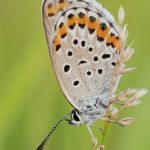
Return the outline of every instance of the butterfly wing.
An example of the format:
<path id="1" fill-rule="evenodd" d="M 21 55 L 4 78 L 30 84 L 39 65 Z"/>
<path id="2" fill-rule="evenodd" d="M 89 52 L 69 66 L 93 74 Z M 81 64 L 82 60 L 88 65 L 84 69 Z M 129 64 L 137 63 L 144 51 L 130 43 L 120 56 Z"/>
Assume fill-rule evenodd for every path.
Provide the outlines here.
<path id="1" fill-rule="evenodd" d="M 44 28 L 50 54 L 54 69 L 60 85 L 65 95 L 70 103 L 78 110 L 85 109 L 89 106 L 94 104 L 97 98 L 102 99 L 107 105 L 110 90 L 111 86 L 113 70 L 116 63 L 117 58 L 117 54 L 119 50 L 119 44 L 120 42 L 118 28 L 113 18 L 107 11 L 94 1 L 82 0 L 79 1 L 75 0 L 70 1 L 68 0 L 60 0 L 56 1 L 48 0 L 44 0 L 42 9 Z"/>

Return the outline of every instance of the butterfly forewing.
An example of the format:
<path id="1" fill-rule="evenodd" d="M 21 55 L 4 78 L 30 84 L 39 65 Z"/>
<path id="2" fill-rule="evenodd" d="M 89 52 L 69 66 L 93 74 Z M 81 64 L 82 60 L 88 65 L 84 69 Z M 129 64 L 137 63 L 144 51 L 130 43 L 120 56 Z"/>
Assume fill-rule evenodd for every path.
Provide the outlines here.
<path id="1" fill-rule="evenodd" d="M 68 100 L 75 108 L 80 110 L 85 108 L 93 104 L 97 98 L 103 99 L 104 103 L 108 103 L 108 97 L 110 89 L 112 77 L 112 72 L 117 61 L 116 55 L 119 45 L 119 34 L 113 22 L 108 21 L 101 9 L 101 7 L 95 7 L 95 4 L 92 4 L 87 1 L 69 1 L 61 0 L 57 1 L 47 0 L 43 4 L 43 19 L 45 30 L 47 40 L 51 58 L 53 65 L 55 71 L 59 82 L 62 89 Z"/>

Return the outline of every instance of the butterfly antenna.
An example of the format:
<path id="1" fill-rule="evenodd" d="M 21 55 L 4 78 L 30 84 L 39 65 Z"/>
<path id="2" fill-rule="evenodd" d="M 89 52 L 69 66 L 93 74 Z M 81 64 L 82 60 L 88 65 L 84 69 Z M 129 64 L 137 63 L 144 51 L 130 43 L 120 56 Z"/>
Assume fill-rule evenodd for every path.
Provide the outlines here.
<path id="1" fill-rule="evenodd" d="M 62 118 L 55 124 L 46 137 L 43 141 L 38 147 L 36 150 L 43 150 L 44 147 L 46 143 L 47 143 L 51 136 L 59 125 L 63 122 L 62 121 L 66 119 L 71 113 L 68 114 Z"/>

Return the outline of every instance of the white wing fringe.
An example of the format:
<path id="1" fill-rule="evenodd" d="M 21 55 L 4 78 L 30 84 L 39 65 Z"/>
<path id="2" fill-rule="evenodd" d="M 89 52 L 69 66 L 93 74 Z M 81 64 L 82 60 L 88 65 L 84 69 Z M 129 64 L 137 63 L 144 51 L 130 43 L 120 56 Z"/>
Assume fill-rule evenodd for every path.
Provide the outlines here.
<path id="1" fill-rule="evenodd" d="M 118 13 L 118 19 L 120 24 L 124 24 L 123 23 L 125 16 L 125 11 L 123 7 L 124 6 L 120 6 Z"/>

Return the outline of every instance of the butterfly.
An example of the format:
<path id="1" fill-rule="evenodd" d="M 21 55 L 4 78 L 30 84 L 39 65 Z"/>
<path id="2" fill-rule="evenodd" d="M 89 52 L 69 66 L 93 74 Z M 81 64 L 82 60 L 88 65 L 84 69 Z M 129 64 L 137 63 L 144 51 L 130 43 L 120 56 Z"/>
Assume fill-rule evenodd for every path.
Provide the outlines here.
<path id="1" fill-rule="evenodd" d="M 99 3 L 94 0 L 44 0 L 42 6 L 42 12 L 44 29 L 47 42 L 49 50 L 50 56 L 53 66 L 55 72 L 59 83 L 62 90 L 67 99 L 74 108 L 74 110 L 66 116 L 61 119 L 52 129 L 48 135 L 45 139 L 37 149 L 38 150 L 42 150 L 45 144 L 53 132 L 60 123 L 70 115 L 72 117 L 68 121 L 68 123 L 75 126 L 78 125 L 87 124 L 88 129 L 93 137 L 90 127 L 95 121 L 103 118 L 106 114 L 110 103 L 110 99 L 114 94 L 114 92 L 118 84 L 121 75 L 116 73 L 117 66 L 122 67 L 124 66 L 119 64 L 121 57 L 121 52 L 125 49 L 126 35 L 126 31 L 119 26 L 112 15 L 104 8 Z M 123 12 L 121 17 L 123 19 Z"/>

